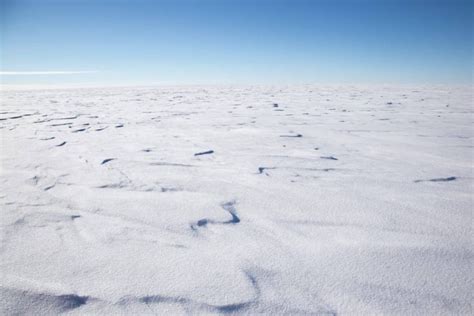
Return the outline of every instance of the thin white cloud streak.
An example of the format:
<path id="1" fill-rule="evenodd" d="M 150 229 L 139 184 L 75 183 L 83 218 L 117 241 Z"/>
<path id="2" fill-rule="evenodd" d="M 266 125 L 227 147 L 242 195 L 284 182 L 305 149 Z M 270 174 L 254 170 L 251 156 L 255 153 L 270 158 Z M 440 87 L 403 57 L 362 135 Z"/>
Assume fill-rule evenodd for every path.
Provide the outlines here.
<path id="1" fill-rule="evenodd" d="M 97 73 L 97 71 L 0 71 L 0 76 L 11 76 L 32 75 L 65 75 L 84 74 L 90 74 Z"/>

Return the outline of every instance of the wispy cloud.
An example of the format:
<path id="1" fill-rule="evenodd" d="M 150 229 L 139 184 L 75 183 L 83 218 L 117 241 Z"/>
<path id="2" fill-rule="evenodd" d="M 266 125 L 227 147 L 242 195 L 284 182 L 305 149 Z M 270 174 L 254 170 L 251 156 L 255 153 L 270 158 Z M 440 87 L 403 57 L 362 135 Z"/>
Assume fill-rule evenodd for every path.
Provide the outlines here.
<path id="1" fill-rule="evenodd" d="M 88 74 L 97 73 L 97 71 L 0 71 L 0 76 L 17 75 L 65 75 L 84 74 Z"/>

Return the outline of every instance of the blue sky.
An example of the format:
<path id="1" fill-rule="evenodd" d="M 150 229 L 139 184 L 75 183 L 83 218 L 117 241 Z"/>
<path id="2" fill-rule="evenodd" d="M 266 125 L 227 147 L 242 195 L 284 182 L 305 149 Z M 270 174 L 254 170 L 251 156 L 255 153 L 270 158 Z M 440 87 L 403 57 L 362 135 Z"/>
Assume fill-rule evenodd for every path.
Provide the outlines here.
<path id="1" fill-rule="evenodd" d="M 21 1 L 1 0 L 1 58 L 2 84 L 125 84 L 182 84 L 257 83 L 261 84 L 302 83 L 472 83 L 473 1 L 467 0 L 318 0 L 274 0 L 201 0 L 151 1 L 143 0 Z"/>

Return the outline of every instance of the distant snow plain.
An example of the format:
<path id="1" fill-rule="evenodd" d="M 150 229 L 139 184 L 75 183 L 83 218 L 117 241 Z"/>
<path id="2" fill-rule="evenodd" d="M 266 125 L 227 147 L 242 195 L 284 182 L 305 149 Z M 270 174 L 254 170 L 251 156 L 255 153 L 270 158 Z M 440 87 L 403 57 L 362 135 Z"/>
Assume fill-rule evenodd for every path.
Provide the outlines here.
<path id="1" fill-rule="evenodd" d="M 1 151 L 1 190 L 0 315 L 81 314 L 137 315 L 168 314 L 397 314 L 472 314 L 473 113 L 473 87 L 449 86 L 303 86 L 200 86 L 18 91 L 3 91 L 0 118 Z"/>

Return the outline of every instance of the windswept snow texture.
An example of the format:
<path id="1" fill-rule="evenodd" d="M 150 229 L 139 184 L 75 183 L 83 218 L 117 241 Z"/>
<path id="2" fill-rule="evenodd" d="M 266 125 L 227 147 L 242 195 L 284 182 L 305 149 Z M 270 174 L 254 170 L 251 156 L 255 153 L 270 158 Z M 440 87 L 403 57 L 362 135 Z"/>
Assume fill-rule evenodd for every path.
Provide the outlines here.
<path id="1" fill-rule="evenodd" d="M 0 315 L 81 314 L 258 314 L 472 314 L 473 105 L 472 87 L 340 86 L 255 87 L 182 87 L 16 91 L 3 92 L 0 119 L 1 147 L 1 178 Z"/>

